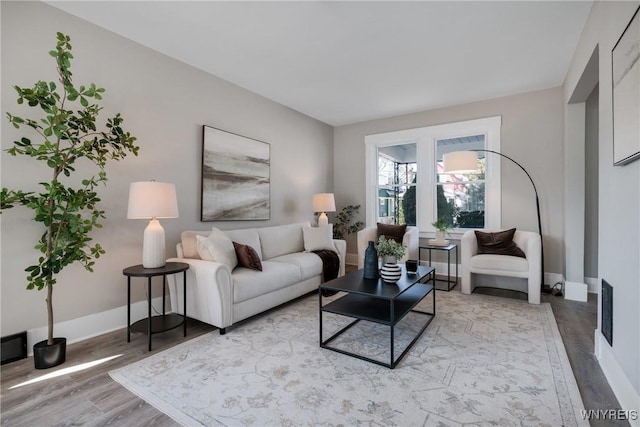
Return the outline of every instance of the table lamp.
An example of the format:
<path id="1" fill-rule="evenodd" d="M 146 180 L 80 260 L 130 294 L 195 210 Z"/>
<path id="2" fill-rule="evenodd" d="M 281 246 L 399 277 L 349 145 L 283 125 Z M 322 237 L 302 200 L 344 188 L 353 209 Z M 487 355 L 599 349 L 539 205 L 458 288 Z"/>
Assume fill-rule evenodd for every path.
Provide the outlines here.
<path id="1" fill-rule="evenodd" d="M 314 212 L 321 212 L 321 213 L 318 219 L 318 227 L 328 227 L 328 218 L 325 212 L 335 212 L 336 210 L 334 197 L 334 193 L 319 193 L 313 195 L 313 208 Z"/>
<path id="2" fill-rule="evenodd" d="M 130 184 L 127 219 L 150 219 L 149 223 L 144 232 L 143 249 L 143 260 L 142 264 L 144 268 L 157 268 L 162 267 L 166 264 L 165 249 L 165 232 L 157 218 L 178 218 L 178 209 L 175 184 L 150 181 L 143 182 L 134 182 Z"/>

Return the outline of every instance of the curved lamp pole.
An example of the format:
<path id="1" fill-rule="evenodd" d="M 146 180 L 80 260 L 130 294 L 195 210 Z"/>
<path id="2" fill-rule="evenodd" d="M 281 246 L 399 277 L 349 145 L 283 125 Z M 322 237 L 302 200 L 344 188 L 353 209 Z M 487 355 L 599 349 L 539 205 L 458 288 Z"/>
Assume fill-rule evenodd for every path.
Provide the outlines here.
<path id="1" fill-rule="evenodd" d="M 471 149 L 466 151 L 481 152 L 486 152 L 496 154 L 500 156 L 509 160 L 519 167 L 526 175 L 530 181 L 533 187 L 535 195 L 537 216 L 538 226 L 538 230 L 540 235 L 541 241 L 541 292 L 546 293 L 550 293 L 550 290 L 545 287 L 544 280 L 544 251 L 542 230 L 541 223 L 540 206 L 538 194 L 537 189 L 533 180 L 530 175 L 522 165 L 510 157 L 499 152 L 491 150 L 485 149 Z"/>

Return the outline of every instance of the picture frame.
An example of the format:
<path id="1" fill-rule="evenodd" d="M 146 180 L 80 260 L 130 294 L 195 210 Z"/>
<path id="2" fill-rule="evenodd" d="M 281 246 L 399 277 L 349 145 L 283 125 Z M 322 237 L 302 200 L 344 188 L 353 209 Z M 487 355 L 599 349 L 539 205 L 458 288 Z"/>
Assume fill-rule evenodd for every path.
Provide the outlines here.
<path id="1" fill-rule="evenodd" d="M 270 220 L 270 144 L 265 142 L 205 125 L 203 131 L 201 182 L 201 221 L 225 221 Z"/>
<path id="2" fill-rule="evenodd" d="M 640 158 L 640 16 L 640 6 L 636 11 L 612 50 L 612 99 L 613 121 L 613 166 L 622 166 Z"/>

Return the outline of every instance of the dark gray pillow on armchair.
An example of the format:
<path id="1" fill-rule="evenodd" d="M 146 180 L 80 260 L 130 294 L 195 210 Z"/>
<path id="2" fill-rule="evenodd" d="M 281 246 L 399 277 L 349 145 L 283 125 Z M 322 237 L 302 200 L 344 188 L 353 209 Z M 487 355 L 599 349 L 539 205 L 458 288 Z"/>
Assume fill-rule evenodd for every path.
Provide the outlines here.
<path id="1" fill-rule="evenodd" d="M 524 253 L 513 241 L 513 237 L 517 228 L 512 228 L 512 229 L 496 232 L 487 232 L 475 231 L 478 247 L 478 254 L 490 254 L 514 256 L 526 258 Z"/>

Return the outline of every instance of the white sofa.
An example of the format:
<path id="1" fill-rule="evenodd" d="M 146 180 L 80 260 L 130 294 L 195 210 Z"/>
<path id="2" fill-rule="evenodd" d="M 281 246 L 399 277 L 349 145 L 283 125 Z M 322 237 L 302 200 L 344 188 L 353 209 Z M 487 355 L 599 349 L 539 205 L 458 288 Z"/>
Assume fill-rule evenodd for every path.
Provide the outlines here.
<path id="1" fill-rule="evenodd" d="M 527 292 L 529 304 L 539 304 L 541 296 L 541 242 L 539 233 L 516 230 L 512 241 L 525 253 L 526 258 L 504 255 L 478 254 L 478 246 L 474 230 L 465 232 L 461 240 L 461 264 L 462 270 L 461 291 L 464 295 L 472 293 L 478 282 L 471 276 L 475 274 L 510 277 L 524 279 L 490 284 L 493 287 Z M 491 230 L 480 230 L 486 232 Z"/>
<path id="2" fill-rule="evenodd" d="M 419 255 L 419 230 L 417 227 L 407 226 L 402 243 L 407 249 L 404 257 L 397 262 L 404 263 L 408 259 L 417 260 Z M 357 232 L 358 267 L 361 270 L 364 266 L 364 258 L 366 249 L 369 241 L 373 241 L 377 243 L 378 239 L 377 234 L 377 227 L 367 227 Z"/>
<path id="3" fill-rule="evenodd" d="M 317 289 L 322 279 L 323 263 L 316 254 L 304 251 L 303 228 L 310 223 L 299 223 L 269 227 L 232 230 L 223 230 L 232 241 L 253 247 L 261 260 L 263 271 L 258 271 L 243 267 L 235 267 L 232 272 L 227 265 L 217 262 L 185 257 L 183 245 L 184 241 L 177 245 L 177 257 L 167 261 L 182 262 L 189 264 L 190 268 L 187 272 L 187 316 L 220 328 L 221 335 L 226 332 L 225 328 L 237 322 L 296 298 Z M 182 313 L 183 301 L 183 275 L 174 275 L 167 278 L 171 299 L 171 309 L 177 313 Z M 345 275 L 346 240 L 333 240 L 340 259 L 339 276 Z M 210 230 L 189 232 L 192 236 L 196 234 L 208 237 Z"/>

